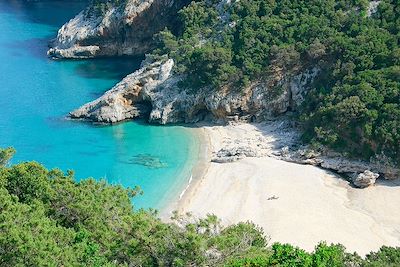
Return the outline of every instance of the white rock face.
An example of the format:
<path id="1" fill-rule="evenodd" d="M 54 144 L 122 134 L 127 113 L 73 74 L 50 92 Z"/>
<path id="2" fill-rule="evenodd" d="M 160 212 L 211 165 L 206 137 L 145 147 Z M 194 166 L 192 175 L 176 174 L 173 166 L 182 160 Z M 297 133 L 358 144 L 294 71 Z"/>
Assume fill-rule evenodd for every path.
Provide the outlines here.
<path id="1" fill-rule="evenodd" d="M 142 55 L 151 49 L 153 44 L 152 36 L 167 26 L 173 21 L 177 11 L 187 3 L 187 0 L 128 0 L 123 4 L 109 7 L 101 14 L 92 7 L 89 7 L 61 27 L 56 38 L 51 45 L 48 55 L 54 58 L 90 58 L 104 56 L 137 55 Z"/>
<path id="2" fill-rule="evenodd" d="M 142 116 L 143 114 L 149 112 L 146 102 L 148 97 L 145 92 L 150 92 L 165 81 L 170 75 L 173 65 L 173 60 L 169 60 L 164 63 L 157 62 L 143 68 L 129 75 L 98 99 L 89 103 L 70 113 L 70 116 L 74 118 L 83 118 L 106 123 L 113 123 Z"/>
<path id="3" fill-rule="evenodd" d="M 290 91 L 292 95 L 293 104 L 296 107 L 302 103 L 304 99 L 307 92 L 307 87 L 314 79 L 319 73 L 320 71 L 318 68 L 314 67 L 313 69 L 307 70 L 303 73 L 294 77 L 293 78 L 290 83 Z"/>
<path id="4" fill-rule="evenodd" d="M 98 99 L 70 113 L 71 117 L 87 119 L 99 122 L 112 123 L 147 115 L 150 122 L 162 124 L 200 121 L 204 119 L 221 120 L 237 119 L 252 120 L 260 120 L 282 114 L 292 107 L 296 107 L 302 99 L 299 95 L 303 95 L 316 72 L 312 70 L 292 77 L 285 77 L 281 82 L 278 93 L 274 92 L 275 88 L 270 81 L 255 83 L 242 90 L 234 90 L 230 88 L 223 88 L 217 91 L 210 88 L 195 89 L 189 88 L 180 88 L 178 85 L 182 78 L 173 74 L 172 70 L 174 63 L 172 59 L 161 62 L 149 63 L 145 61 L 142 68 L 128 76 Z M 297 96 L 293 100 L 292 96 Z"/>
<path id="5" fill-rule="evenodd" d="M 354 185 L 360 188 L 365 188 L 375 184 L 376 180 L 379 176 L 379 174 L 371 172 L 372 171 L 367 170 L 362 173 L 358 174 L 353 181 Z"/>
<path id="6" fill-rule="evenodd" d="M 369 4 L 367 11 L 367 16 L 370 17 L 377 12 L 378 8 L 378 7 L 381 2 L 380 0 L 376 1 L 371 1 Z"/>

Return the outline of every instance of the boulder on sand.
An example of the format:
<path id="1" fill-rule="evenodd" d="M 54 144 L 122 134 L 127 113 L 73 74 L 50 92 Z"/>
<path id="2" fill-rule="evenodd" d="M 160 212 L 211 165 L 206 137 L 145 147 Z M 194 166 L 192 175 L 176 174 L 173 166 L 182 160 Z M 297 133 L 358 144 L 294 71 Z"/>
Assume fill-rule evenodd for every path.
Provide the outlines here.
<path id="1" fill-rule="evenodd" d="M 362 173 L 358 174 L 353 180 L 353 184 L 358 187 L 361 188 L 365 188 L 375 184 L 376 180 L 379 176 L 379 174 L 367 170 Z"/>

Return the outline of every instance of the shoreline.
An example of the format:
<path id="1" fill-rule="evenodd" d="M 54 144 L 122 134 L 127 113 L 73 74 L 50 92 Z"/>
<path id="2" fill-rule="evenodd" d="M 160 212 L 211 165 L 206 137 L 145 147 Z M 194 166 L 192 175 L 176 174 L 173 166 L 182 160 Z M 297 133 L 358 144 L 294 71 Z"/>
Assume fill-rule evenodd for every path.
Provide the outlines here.
<path id="1" fill-rule="evenodd" d="M 400 183 L 393 181 L 383 181 L 372 187 L 364 189 L 357 189 L 335 174 L 311 165 L 304 165 L 283 161 L 265 154 L 258 157 L 249 157 L 230 163 L 218 163 L 210 162 L 214 153 L 227 146 L 249 144 L 259 148 L 261 143 L 266 145 L 263 151 L 272 151 L 279 142 L 280 136 L 272 134 L 267 124 L 238 124 L 225 126 L 200 126 L 194 129 L 201 141 L 200 147 L 204 149 L 200 153 L 198 162 L 193 169 L 193 180 L 185 186 L 182 199 L 177 199 L 164 209 L 162 219 L 168 221 L 172 211 L 176 210 L 179 214 L 192 213 L 195 218 L 205 216 L 210 213 L 218 216 L 224 225 L 245 221 L 252 221 L 263 228 L 266 235 L 271 238 L 271 243 L 275 242 L 290 243 L 311 252 L 319 241 L 344 244 L 350 253 L 354 251 L 363 256 L 371 251 L 375 251 L 383 245 L 400 246 L 400 209 L 396 206 L 400 199 Z"/>
<path id="2" fill-rule="evenodd" d="M 198 147 L 198 154 L 193 167 L 190 172 L 190 177 L 188 181 L 184 184 L 178 192 L 179 192 L 178 198 L 175 196 L 170 199 L 164 204 L 160 210 L 160 217 L 165 221 L 169 221 L 173 211 L 181 211 L 180 204 L 190 200 L 190 196 L 193 195 L 193 191 L 196 189 L 197 185 L 205 176 L 208 170 L 210 164 L 209 159 L 211 157 L 210 142 L 209 135 L 205 131 L 204 127 L 195 127 L 188 129 L 195 137 L 197 139 L 196 144 Z"/>

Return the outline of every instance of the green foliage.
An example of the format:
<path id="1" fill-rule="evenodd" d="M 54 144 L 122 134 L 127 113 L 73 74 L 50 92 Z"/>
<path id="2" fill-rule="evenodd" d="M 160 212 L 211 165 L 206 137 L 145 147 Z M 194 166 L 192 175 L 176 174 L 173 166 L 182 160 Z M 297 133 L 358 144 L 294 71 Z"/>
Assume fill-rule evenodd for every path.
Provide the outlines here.
<path id="1" fill-rule="evenodd" d="M 15 149 L 13 148 L 8 148 L 4 149 L 0 149 L 0 167 L 5 166 L 13 156 L 15 153 Z"/>
<path id="2" fill-rule="evenodd" d="M 188 82 L 193 85 L 198 86 L 205 86 L 209 85 L 216 86 L 220 85 L 221 83 L 229 81 L 230 77 L 230 73 L 235 71 L 235 68 L 231 69 L 230 63 L 232 60 L 232 55 L 229 50 L 225 49 L 222 47 L 217 47 L 212 44 L 205 44 L 204 46 L 194 49 L 190 58 L 190 62 L 187 67 L 188 69 L 189 78 Z"/>
<path id="3" fill-rule="evenodd" d="M 240 223 L 236 225 L 231 226 L 224 229 L 216 239 L 219 247 L 225 250 L 228 249 L 238 249 L 245 250 L 242 248 L 248 248 L 252 247 L 257 248 L 263 248 L 267 245 L 267 241 L 263 233 L 263 230 L 252 223 L 248 222 L 246 223 Z"/>
<path id="4" fill-rule="evenodd" d="M 90 4 L 90 8 L 88 14 L 86 15 L 90 16 L 93 15 L 97 17 L 97 16 L 101 16 L 105 14 L 107 11 L 108 10 L 114 6 L 119 6 L 125 3 L 127 1 L 125 0 L 92 0 Z"/>
<path id="5" fill-rule="evenodd" d="M 158 35 L 159 47 L 153 54 L 167 54 L 177 62 L 175 72 L 187 75 L 185 86 L 195 88 L 210 86 L 214 90 L 228 86 L 246 86 L 252 81 L 268 76 L 284 74 L 293 75 L 306 68 L 318 67 L 320 74 L 315 81 L 314 88 L 308 95 L 301 112 L 301 117 L 304 127 L 304 139 L 315 144 L 320 143 L 341 151 L 349 152 L 353 155 L 367 159 L 378 154 L 383 154 L 393 159 L 395 164 L 400 164 L 400 118 L 399 114 L 400 100 L 400 50 L 399 46 L 400 12 L 398 0 L 383 0 L 379 5 L 376 13 L 368 18 L 366 11 L 369 4 L 368 0 L 314 1 L 295 0 L 291 1 L 248 0 L 233 1 L 225 6 L 218 1 L 198 0 L 180 11 L 181 28 L 175 31 L 175 35 L 167 30 Z"/>
<path id="6" fill-rule="evenodd" d="M 369 254 L 364 261 L 355 254 L 347 254 L 343 246 L 320 243 L 312 254 L 290 245 L 276 243 L 269 248 L 263 230 L 250 222 L 242 223 L 224 228 L 214 214 L 201 219 L 195 219 L 189 215 L 183 216 L 174 215 L 174 223 L 163 223 L 154 211 L 134 210 L 130 199 L 138 193 L 138 189 L 129 190 L 118 186 L 109 185 L 105 182 L 88 179 L 76 183 L 70 170 L 66 175 L 59 170 L 48 170 L 36 162 L 27 162 L 7 167 L 0 167 L 0 266 L 193 266 L 223 266 L 232 267 L 291 266 L 335 267 L 348 266 L 398 266 L 400 262 L 400 248 L 382 247 L 380 251 Z"/>
<path id="7" fill-rule="evenodd" d="M 314 253 L 312 255 L 313 262 L 312 266 L 325 267 L 335 266 L 339 267 L 352 266 L 356 265 L 357 266 L 361 265 L 362 259 L 356 254 L 352 254 L 346 253 L 345 249 L 346 248 L 339 244 L 337 245 L 327 245 L 324 241 L 316 246 Z"/>
<path id="8" fill-rule="evenodd" d="M 8 167 L 0 167 L 0 266 L 124 266 L 131 263 L 137 266 L 175 266 L 204 265 L 208 262 L 218 263 L 223 259 L 213 259 L 207 254 L 207 250 L 214 249 L 225 256 L 232 251 L 243 252 L 265 245 L 262 232 L 252 224 L 233 226 L 224 230 L 224 234 L 219 235 L 219 220 L 211 215 L 202 220 L 188 222 L 179 227 L 175 224 L 167 224 L 160 221 L 152 211 L 134 211 L 130 200 L 138 193 L 138 189 L 124 189 L 119 186 L 112 186 L 103 181 L 87 179 L 76 182 L 71 171 L 66 174 L 57 169 L 48 170 L 36 162 L 26 162 Z M 248 236 L 252 241 L 245 246 L 237 248 L 240 236 Z M 226 240 L 236 240 L 234 243 Z"/>
<path id="9" fill-rule="evenodd" d="M 290 267 L 306 267 L 312 265 L 312 258 L 310 254 L 301 249 L 292 246 L 288 244 L 282 244 L 276 243 L 272 245 L 273 254 L 269 260 L 269 264 L 273 266 Z"/>
<path id="10" fill-rule="evenodd" d="M 362 266 L 369 267 L 380 267 L 382 266 L 387 267 L 391 267 L 400 266 L 400 248 L 395 248 L 384 246 L 377 252 L 373 252 L 367 255 L 366 258 L 365 262 Z"/>
<path id="11" fill-rule="evenodd" d="M 247 256 L 231 260 L 226 263 L 225 266 L 230 267 L 237 267 L 241 266 L 252 267 L 278 266 L 283 267 L 285 266 L 290 267 L 300 266 L 298 267 L 336 267 L 359 266 L 364 266 L 365 262 L 356 254 L 351 254 L 347 253 L 342 245 L 328 245 L 323 242 L 316 246 L 314 252 L 310 253 L 305 252 L 305 251 L 287 244 L 281 244 L 277 243 L 272 246 L 272 251 L 268 252 L 266 251 L 261 254 L 253 256 Z M 396 249 L 394 249 L 389 253 L 392 257 L 396 257 Z"/>
<path id="12" fill-rule="evenodd" d="M 31 162 L 29 163 L 23 163 L 15 165 L 11 168 L 5 169 L 5 168 L 0 170 L 0 176 L 2 180 L 6 181 L 5 187 L 8 191 L 10 193 L 18 197 L 19 201 L 23 203 L 30 203 L 35 200 L 39 199 L 45 201 L 49 200 L 50 194 L 50 182 L 48 178 L 53 175 L 41 165 L 35 162 Z"/>
<path id="13" fill-rule="evenodd" d="M 226 264 L 225 263 L 225 267 L 261 267 L 270 266 L 269 259 L 269 257 L 267 256 L 259 256 L 255 257 L 248 257 L 236 259 L 232 260 Z"/>

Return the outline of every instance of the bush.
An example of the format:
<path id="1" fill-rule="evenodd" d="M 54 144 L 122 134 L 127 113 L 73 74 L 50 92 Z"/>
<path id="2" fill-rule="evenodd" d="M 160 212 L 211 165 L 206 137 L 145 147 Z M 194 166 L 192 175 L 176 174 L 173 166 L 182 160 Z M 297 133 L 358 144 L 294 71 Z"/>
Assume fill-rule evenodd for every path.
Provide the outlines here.
<path id="1" fill-rule="evenodd" d="M 142 210 L 134 211 L 131 200 L 139 190 L 132 190 L 89 179 L 75 182 L 72 171 L 65 174 L 58 170 L 48 170 L 36 162 L 27 162 L 8 167 L 0 166 L 0 266 L 192 266 L 222 266 L 233 267 L 246 266 L 250 267 L 273 266 L 301 267 L 310 266 L 316 267 L 367 266 L 398 266 L 400 262 L 400 248 L 382 247 L 377 253 L 370 253 L 364 261 L 356 254 L 346 254 L 344 246 L 320 243 L 312 254 L 288 244 L 275 243 L 270 248 L 262 229 L 249 222 L 241 223 L 224 228 L 220 224 L 220 220 L 214 215 L 209 215 L 205 218 L 196 220 L 189 216 L 175 216 L 175 223 L 165 223 L 158 219 L 155 212 Z"/>

